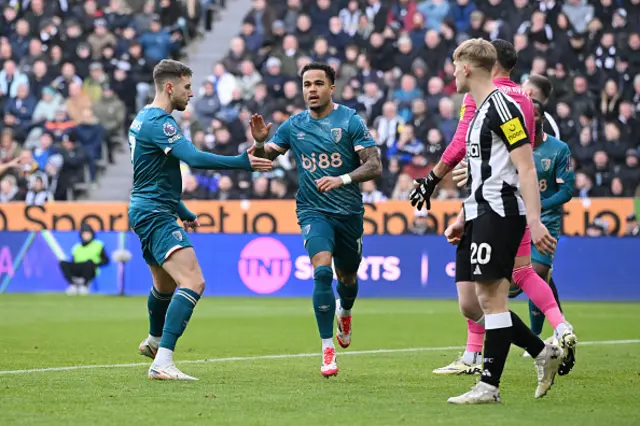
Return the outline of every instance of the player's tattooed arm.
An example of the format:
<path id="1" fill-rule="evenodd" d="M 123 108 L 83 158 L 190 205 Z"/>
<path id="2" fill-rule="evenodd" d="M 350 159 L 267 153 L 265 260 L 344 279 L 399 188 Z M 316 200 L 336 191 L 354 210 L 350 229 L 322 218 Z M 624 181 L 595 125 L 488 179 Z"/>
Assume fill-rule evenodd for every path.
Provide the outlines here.
<path id="1" fill-rule="evenodd" d="M 359 183 L 379 178 L 382 174 L 382 166 L 377 146 L 371 146 L 363 149 L 358 152 L 361 164 L 357 169 L 349 173 L 352 182 Z"/>

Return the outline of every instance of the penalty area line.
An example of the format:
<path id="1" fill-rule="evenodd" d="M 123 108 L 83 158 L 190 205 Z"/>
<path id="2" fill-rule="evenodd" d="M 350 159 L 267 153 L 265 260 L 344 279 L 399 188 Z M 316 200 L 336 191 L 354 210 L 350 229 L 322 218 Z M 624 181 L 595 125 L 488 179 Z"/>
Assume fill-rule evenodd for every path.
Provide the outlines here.
<path id="1" fill-rule="evenodd" d="M 106 364 L 88 365 L 82 365 L 29 369 L 0 371 L 0 375 L 9 375 L 54 372 L 100 369 L 108 369 L 142 367 L 148 367 L 151 362 L 145 362 L 141 363 Z M 315 357 L 320 356 L 319 352 L 311 353 L 285 354 L 231 357 L 177 361 L 176 364 L 190 364 L 219 363 L 248 361 L 272 360 Z M 338 352 L 339 356 L 348 356 L 403 353 L 461 350 L 465 348 L 461 346 L 444 346 L 442 347 L 404 348 L 392 349 L 382 349 Z M 579 342 L 577 346 L 592 345 L 613 345 L 636 344 L 640 343 L 640 339 L 632 339 L 628 340 L 617 340 L 591 341 Z"/>

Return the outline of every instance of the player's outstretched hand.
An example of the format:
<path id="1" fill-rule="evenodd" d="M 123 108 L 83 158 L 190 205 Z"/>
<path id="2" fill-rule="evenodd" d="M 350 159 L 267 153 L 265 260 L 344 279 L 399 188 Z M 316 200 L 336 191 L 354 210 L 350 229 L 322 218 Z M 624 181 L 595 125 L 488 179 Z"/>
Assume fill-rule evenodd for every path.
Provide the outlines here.
<path id="1" fill-rule="evenodd" d="M 336 189 L 342 186 L 343 182 L 340 177 L 330 176 L 325 176 L 321 178 L 316 180 L 315 181 L 319 192 L 328 192 L 334 189 Z"/>
<path id="2" fill-rule="evenodd" d="M 450 244 L 455 245 L 459 244 L 464 230 L 464 223 L 462 223 L 457 221 L 447 227 L 444 234 Z"/>
<path id="3" fill-rule="evenodd" d="M 183 225 L 185 229 L 195 229 L 195 228 L 200 226 L 198 219 L 196 217 L 196 219 L 192 221 L 190 220 L 185 220 L 183 221 Z"/>
<path id="4" fill-rule="evenodd" d="M 466 161 L 461 161 L 458 165 L 452 172 L 452 178 L 458 187 L 463 187 L 467 184 L 468 178 L 468 170 Z"/>
<path id="5" fill-rule="evenodd" d="M 272 126 L 272 123 L 266 124 L 262 116 L 258 114 L 254 114 L 251 118 L 250 123 L 250 127 L 253 138 L 258 142 L 263 142 L 267 139 L 270 130 Z"/>
<path id="6" fill-rule="evenodd" d="M 260 158 L 249 154 L 248 156 L 251 166 L 254 171 L 265 172 L 269 171 L 273 168 L 273 164 L 272 160 L 264 158 Z"/>
<path id="7" fill-rule="evenodd" d="M 556 248 L 557 240 L 551 236 L 549 232 L 545 226 L 541 221 L 538 221 L 532 225 L 530 225 L 531 239 L 538 251 L 543 254 L 550 254 L 554 253 Z"/>

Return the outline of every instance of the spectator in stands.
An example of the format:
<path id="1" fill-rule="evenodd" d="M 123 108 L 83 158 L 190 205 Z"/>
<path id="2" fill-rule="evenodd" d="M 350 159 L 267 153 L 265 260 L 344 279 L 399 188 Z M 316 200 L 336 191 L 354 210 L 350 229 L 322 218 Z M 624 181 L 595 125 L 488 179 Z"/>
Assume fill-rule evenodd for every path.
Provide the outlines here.
<path id="1" fill-rule="evenodd" d="M 633 212 L 632 214 L 628 215 L 626 219 L 625 228 L 625 236 L 630 237 L 636 237 L 640 236 L 640 227 L 636 216 Z"/>
<path id="2" fill-rule="evenodd" d="M 18 70 L 15 61 L 11 60 L 4 61 L 4 63 L 2 71 L 0 71 L 0 96 L 8 96 L 11 98 L 15 98 L 18 93 L 18 88 L 22 85 L 29 85 L 29 80 L 27 75 Z"/>
<path id="3" fill-rule="evenodd" d="M 13 201 L 20 201 L 19 190 L 15 176 L 11 175 L 5 175 L 0 181 L 0 203 L 5 203 Z"/>
<path id="4" fill-rule="evenodd" d="M 29 92 L 29 84 L 26 82 L 18 85 L 16 96 L 11 98 L 4 106 L 4 125 L 13 129 L 15 137 L 20 140 L 24 140 L 31 126 L 31 121 L 36 105 L 36 100 Z"/>
<path id="5" fill-rule="evenodd" d="M 437 226 L 434 219 L 426 210 L 420 210 L 415 212 L 413 221 L 408 231 L 410 234 L 419 235 L 437 234 Z"/>
<path id="6" fill-rule="evenodd" d="M 91 183 L 95 185 L 97 181 L 97 164 L 102 156 L 102 148 L 105 138 L 105 131 L 103 125 L 97 121 L 92 109 L 83 109 L 81 117 L 75 130 L 75 136 L 76 142 L 82 146 L 87 158 Z"/>
<path id="7" fill-rule="evenodd" d="M 62 157 L 62 166 L 59 173 L 58 181 L 54 196 L 56 200 L 68 200 L 68 190 L 73 188 L 74 185 L 85 181 L 84 173 L 85 165 L 87 162 L 87 157 L 83 147 L 76 143 L 75 134 L 73 132 L 64 136 L 62 140 L 60 153 Z"/>
<path id="8" fill-rule="evenodd" d="M 28 182 L 28 192 L 27 190 L 25 201 L 27 205 L 43 205 L 52 199 L 47 187 L 49 178 L 42 172 L 37 172 L 30 176 Z"/>

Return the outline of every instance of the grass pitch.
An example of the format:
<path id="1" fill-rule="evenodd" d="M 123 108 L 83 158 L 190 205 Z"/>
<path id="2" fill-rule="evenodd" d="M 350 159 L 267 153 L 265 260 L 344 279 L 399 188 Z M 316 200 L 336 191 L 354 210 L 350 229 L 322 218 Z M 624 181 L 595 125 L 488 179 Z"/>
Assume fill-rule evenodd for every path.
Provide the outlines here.
<path id="1" fill-rule="evenodd" d="M 640 339 L 636 326 L 640 321 L 640 304 L 562 304 L 580 339 L 577 366 L 569 376 L 559 377 L 547 397 L 534 401 L 536 378 L 531 359 L 523 359 L 521 350 L 513 346 L 501 387 L 503 405 L 457 407 L 446 403 L 447 398 L 467 391 L 478 377 L 436 377 L 431 370 L 449 362 L 461 351 L 465 341 L 465 324 L 454 301 L 358 300 L 354 309 L 354 331 L 352 347 L 338 352 L 339 376 L 327 380 L 320 376 L 320 346 L 310 301 L 301 299 L 202 299 L 176 352 L 179 367 L 201 380 L 197 382 L 159 382 L 146 379 L 147 359 L 137 355 L 137 346 L 147 333 L 146 304 L 145 298 L 69 297 L 58 295 L 0 295 L 0 425 L 197 425 L 358 425 L 542 425 L 640 425 Z M 528 318 L 524 302 L 512 304 L 523 319 Z M 544 336 L 551 335 L 547 324 Z"/>

